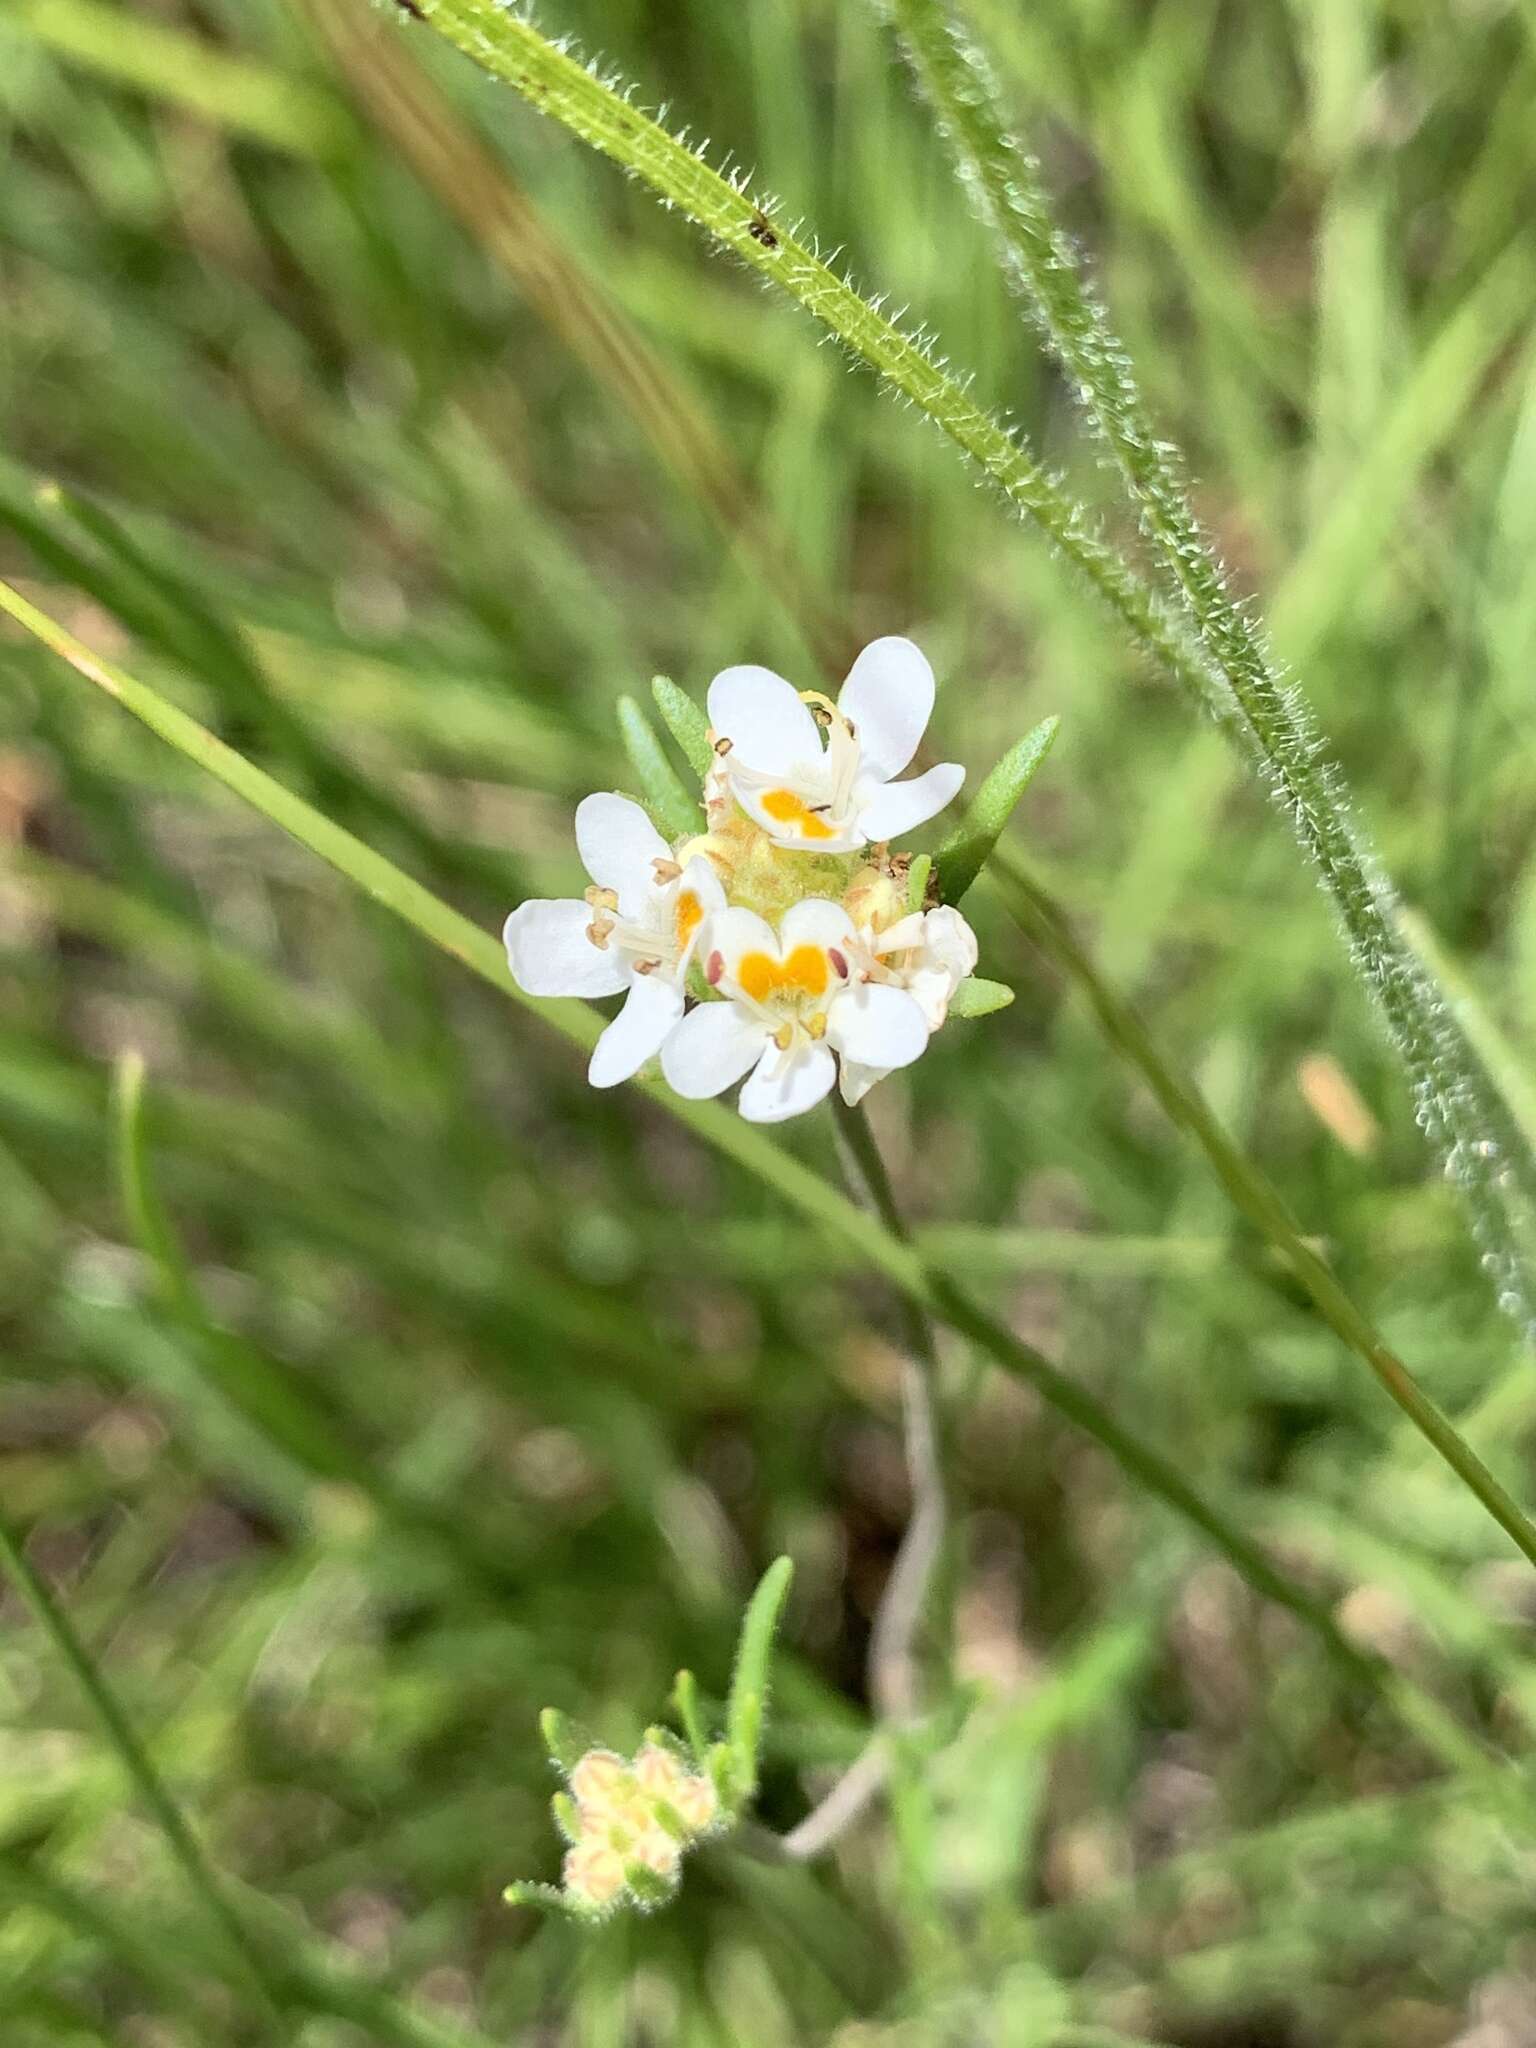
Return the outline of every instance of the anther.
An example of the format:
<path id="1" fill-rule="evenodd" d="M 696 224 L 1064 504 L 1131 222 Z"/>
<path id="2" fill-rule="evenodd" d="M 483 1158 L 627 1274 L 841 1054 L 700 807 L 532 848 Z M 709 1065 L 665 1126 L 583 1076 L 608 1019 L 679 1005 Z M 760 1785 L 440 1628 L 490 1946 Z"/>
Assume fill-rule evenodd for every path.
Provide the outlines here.
<path id="1" fill-rule="evenodd" d="M 850 972 L 849 964 L 846 956 L 840 949 L 830 946 L 827 950 L 827 957 L 834 971 L 840 979 L 848 980 Z"/>
<path id="2" fill-rule="evenodd" d="M 718 757 L 724 758 L 732 750 L 733 742 L 728 736 L 722 736 L 714 741 L 713 750 Z"/>
<path id="3" fill-rule="evenodd" d="M 591 944 L 601 950 L 607 950 L 611 926 L 594 921 L 586 928 L 585 936 Z"/>
<path id="4" fill-rule="evenodd" d="M 678 879 L 683 871 L 679 863 L 669 857 L 654 857 L 652 863 L 654 878 L 658 885 L 665 885 Z"/>
<path id="5" fill-rule="evenodd" d="M 773 1042 L 777 1049 L 787 1052 L 793 1043 L 795 1032 L 795 1025 L 789 1020 L 780 1025 L 773 1035 Z"/>
<path id="6" fill-rule="evenodd" d="M 584 892 L 584 900 L 596 911 L 616 911 L 618 907 L 618 898 L 616 892 L 610 889 L 600 887 L 594 884 L 589 886 Z"/>
<path id="7" fill-rule="evenodd" d="M 715 949 L 709 955 L 705 964 L 705 979 L 711 987 L 718 986 L 724 971 L 724 958 L 721 951 Z"/>
<path id="8" fill-rule="evenodd" d="M 819 1042 L 825 1037 L 827 1029 L 827 1018 L 825 1013 L 816 1013 L 806 1021 L 806 1028 L 808 1035 L 813 1042 Z"/>

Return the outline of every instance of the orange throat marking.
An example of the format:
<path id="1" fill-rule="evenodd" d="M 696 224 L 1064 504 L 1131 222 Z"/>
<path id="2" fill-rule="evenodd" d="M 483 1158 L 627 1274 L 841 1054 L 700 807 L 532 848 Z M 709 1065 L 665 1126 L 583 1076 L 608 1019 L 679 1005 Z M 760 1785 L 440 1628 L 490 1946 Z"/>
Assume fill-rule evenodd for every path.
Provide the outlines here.
<path id="1" fill-rule="evenodd" d="M 676 936 L 680 950 L 685 947 L 703 919 L 703 906 L 697 894 L 691 889 L 683 889 L 679 893 L 676 905 L 675 918 Z"/>
<path id="2" fill-rule="evenodd" d="M 820 997 L 826 993 L 830 977 L 828 958 L 824 949 L 810 944 L 803 944 L 794 948 L 784 960 L 778 961 L 761 951 L 743 955 L 735 976 L 744 993 L 756 1002 L 765 1003 L 777 998 L 803 999 Z"/>
<path id="3" fill-rule="evenodd" d="M 797 826 L 803 839 L 826 840 L 836 837 L 835 831 L 793 791 L 781 788 L 765 791 L 760 800 L 763 811 L 778 824 Z"/>

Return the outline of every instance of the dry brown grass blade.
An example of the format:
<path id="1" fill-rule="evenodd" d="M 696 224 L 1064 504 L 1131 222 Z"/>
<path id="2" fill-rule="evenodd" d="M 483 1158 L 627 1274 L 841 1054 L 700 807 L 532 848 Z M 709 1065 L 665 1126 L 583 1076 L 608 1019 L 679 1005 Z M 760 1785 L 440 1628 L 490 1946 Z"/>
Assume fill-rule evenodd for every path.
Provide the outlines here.
<path id="1" fill-rule="evenodd" d="M 789 621 L 828 676 L 840 680 L 863 641 L 810 585 L 779 531 L 769 519 L 705 408 L 553 231 L 505 165 L 473 135 L 412 53 L 396 25 L 347 0 L 299 0 L 345 85 L 374 124 L 600 385 L 609 390 L 684 488 L 706 508 L 728 542 L 776 594 Z"/>

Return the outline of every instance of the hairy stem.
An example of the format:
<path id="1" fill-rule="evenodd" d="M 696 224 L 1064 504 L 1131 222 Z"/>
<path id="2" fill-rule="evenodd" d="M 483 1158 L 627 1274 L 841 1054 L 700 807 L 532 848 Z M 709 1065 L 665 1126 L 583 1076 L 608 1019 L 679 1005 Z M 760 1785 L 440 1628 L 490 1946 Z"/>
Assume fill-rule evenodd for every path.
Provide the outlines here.
<path id="1" fill-rule="evenodd" d="M 780 222 L 772 201 L 712 169 L 697 152 L 497 0 L 422 0 L 418 11 L 476 62 L 645 183 L 785 292 L 943 431 L 1079 570 L 1143 648 L 1237 738 L 1284 812 L 1335 904 L 1354 966 L 1376 998 L 1409 1077 L 1418 1117 L 1464 1199 L 1501 1303 L 1528 1329 L 1536 1325 L 1536 1285 L 1530 1274 L 1536 1168 L 1489 1077 L 1426 969 L 1407 946 L 1393 919 L 1395 892 L 1348 812 L 1348 796 L 1334 767 L 1318 759 L 1315 735 L 1294 694 L 1282 688 L 1257 634 L 1231 597 L 1194 521 L 1172 462 L 1151 431 L 1121 352 L 1081 286 L 1071 246 L 1050 228 L 1034 173 L 1029 173 L 1046 239 L 1018 243 L 1033 283 L 1050 287 L 1041 309 L 1049 332 L 1121 461 L 1149 529 L 1171 567 L 1183 606 L 1177 611 L 1133 572 L 1011 430 L 969 398 L 966 385 L 926 344 L 904 333 Z M 978 143 L 1001 134 L 1006 164 L 1028 163 L 986 112 L 995 102 L 984 77 L 968 94 L 983 110 L 957 147 L 983 210 L 996 211 L 996 150 L 978 154 Z M 975 63 L 931 5 L 915 17 L 933 31 L 924 46 L 954 51 L 943 78 Z"/>
<path id="2" fill-rule="evenodd" d="M 1281 807 L 1334 903 L 1354 967 L 1373 995 L 1410 1080 L 1418 1119 L 1462 1196 L 1500 1302 L 1529 1336 L 1536 1328 L 1536 1271 L 1533 1267 L 1536 1163 L 1491 1076 L 1398 920 L 1395 890 L 1352 814 L 1352 799 L 1338 766 L 1324 757 L 1309 709 L 1296 686 L 1285 684 L 1255 618 L 1233 596 L 1218 558 L 1195 515 L 1177 454 L 1161 435 L 1138 388 L 1128 353 L 1085 279 L 1078 251 L 1055 221 L 1038 165 L 1009 132 L 990 65 L 949 0 L 879 0 L 889 10 L 919 83 L 957 160 L 965 188 L 997 239 L 1008 276 L 1027 300 L 1098 436 L 1111 452 L 1146 533 L 1210 660 L 1209 670 L 1192 669 L 1206 706 L 1232 729 Z"/>

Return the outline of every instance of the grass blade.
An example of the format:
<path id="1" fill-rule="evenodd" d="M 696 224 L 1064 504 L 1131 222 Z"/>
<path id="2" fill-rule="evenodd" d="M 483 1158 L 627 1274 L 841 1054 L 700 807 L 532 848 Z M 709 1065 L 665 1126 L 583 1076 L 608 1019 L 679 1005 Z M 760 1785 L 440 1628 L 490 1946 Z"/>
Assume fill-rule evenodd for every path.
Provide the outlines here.
<path id="1" fill-rule="evenodd" d="M 16 1531 L 0 1516 L 0 1558 L 29 1608 L 80 1686 L 127 1775 L 160 1828 L 194 1895 L 217 1928 L 239 1969 L 274 2024 L 284 2000 L 284 1989 L 270 1962 L 231 1903 L 183 1813 L 162 1780 L 126 1714 L 41 1574 L 34 1568 Z"/>
<path id="2" fill-rule="evenodd" d="M 914 1249 L 735 1114 L 712 1103 L 682 1101 L 656 1083 L 640 1083 L 641 1090 L 817 1225 L 844 1239 L 912 1302 L 970 1338 L 995 1363 L 1036 1390 L 1041 1398 L 1101 1446 L 1129 1477 L 1202 1532 L 1257 1591 L 1293 1612 L 1362 1683 L 1391 1696 L 1394 1682 L 1383 1666 L 1344 1637 L 1326 1604 L 1286 1578 L 1239 1526 L 1201 1496 L 1177 1463 L 1124 1428 L 1095 1397 L 967 1297 L 953 1281 L 928 1269 Z M 587 1051 L 602 1028 L 602 1020 L 584 1004 L 525 996 L 511 981 L 499 942 L 250 763 L 153 690 L 99 657 L 1 580 L 0 608 L 194 764 L 202 768 L 434 944 Z"/>

